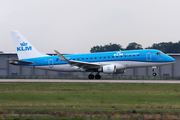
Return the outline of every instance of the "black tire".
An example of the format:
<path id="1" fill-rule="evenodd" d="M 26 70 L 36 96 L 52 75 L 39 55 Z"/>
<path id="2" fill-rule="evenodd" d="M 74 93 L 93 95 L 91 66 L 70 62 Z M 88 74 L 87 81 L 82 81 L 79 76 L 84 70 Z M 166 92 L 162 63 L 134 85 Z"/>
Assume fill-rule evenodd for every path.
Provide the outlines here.
<path id="1" fill-rule="evenodd" d="M 98 75 L 95 75 L 95 79 L 101 79 L 101 77 L 98 73 Z"/>
<path id="2" fill-rule="evenodd" d="M 92 74 L 91 74 L 87 77 L 90 79 L 94 79 L 94 75 Z"/>
<path id="3" fill-rule="evenodd" d="M 154 73 L 153 72 L 153 76 L 156 76 L 158 74 Z"/>

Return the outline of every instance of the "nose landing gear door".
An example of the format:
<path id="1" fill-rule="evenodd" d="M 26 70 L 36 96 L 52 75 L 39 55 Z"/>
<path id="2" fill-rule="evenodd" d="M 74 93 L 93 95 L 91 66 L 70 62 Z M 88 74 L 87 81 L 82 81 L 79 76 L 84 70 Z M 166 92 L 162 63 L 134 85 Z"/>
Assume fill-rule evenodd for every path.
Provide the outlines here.
<path id="1" fill-rule="evenodd" d="M 151 52 L 147 52 L 146 55 L 146 59 L 147 61 L 151 61 L 152 59 L 152 57 Z"/>

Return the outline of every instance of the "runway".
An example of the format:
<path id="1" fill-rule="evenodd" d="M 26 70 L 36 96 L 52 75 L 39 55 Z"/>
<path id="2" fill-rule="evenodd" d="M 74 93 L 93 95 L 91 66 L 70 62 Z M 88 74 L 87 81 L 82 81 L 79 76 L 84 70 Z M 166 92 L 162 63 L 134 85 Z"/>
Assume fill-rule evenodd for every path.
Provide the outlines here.
<path id="1" fill-rule="evenodd" d="M 0 79 L 0 83 L 40 83 L 44 82 L 49 83 L 144 83 L 159 84 L 180 84 L 180 80 L 89 80 L 85 79 L 87 80 L 79 79 Z"/>
<path id="2" fill-rule="evenodd" d="M 87 110 L 85 109 L 90 110 L 90 109 L 93 110 L 112 110 L 116 109 L 117 111 L 117 109 L 122 110 L 175 110 L 173 111 L 178 110 L 179 112 L 180 109 L 178 108 L 93 108 L 89 107 L 91 108 L 76 107 L 75 108 L 71 107 L 0 107 L 0 109 L 26 109 L 26 110 L 30 109 L 30 110 L 34 109 L 38 110 L 43 109 L 58 109 L 67 110 L 74 109 Z"/>

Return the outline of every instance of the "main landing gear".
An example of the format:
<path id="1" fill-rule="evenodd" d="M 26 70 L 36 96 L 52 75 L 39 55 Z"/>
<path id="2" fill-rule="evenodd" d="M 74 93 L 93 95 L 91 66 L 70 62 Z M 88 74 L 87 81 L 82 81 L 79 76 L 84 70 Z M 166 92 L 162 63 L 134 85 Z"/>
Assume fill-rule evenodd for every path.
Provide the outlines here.
<path id="1" fill-rule="evenodd" d="M 156 76 L 157 74 L 155 72 L 155 71 L 157 67 L 155 66 L 152 67 L 153 74 L 151 75 Z"/>
<path id="2" fill-rule="evenodd" d="M 90 79 L 94 79 L 94 75 L 93 74 L 89 74 L 88 78 Z"/>
<path id="3" fill-rule="evenodd" d="M 91 79 L 95 79 L 93 78 L 97 79 L 100 79 L 101 77 L 98 72 L 95 76 L 91 73 L 92 74 L 89 74 L 88 78 Z"/>

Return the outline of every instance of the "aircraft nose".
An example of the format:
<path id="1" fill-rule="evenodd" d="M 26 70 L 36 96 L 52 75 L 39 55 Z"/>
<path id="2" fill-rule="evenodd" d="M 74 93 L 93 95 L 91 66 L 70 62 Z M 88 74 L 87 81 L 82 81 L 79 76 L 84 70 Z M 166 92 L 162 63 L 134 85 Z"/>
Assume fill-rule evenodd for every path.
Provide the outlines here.
<path id="1" fill-rule="evenodd" d="M 175 59 L 169 56 L 168 57 L 168 61 L 171 62 L 175 62 Z"/>

